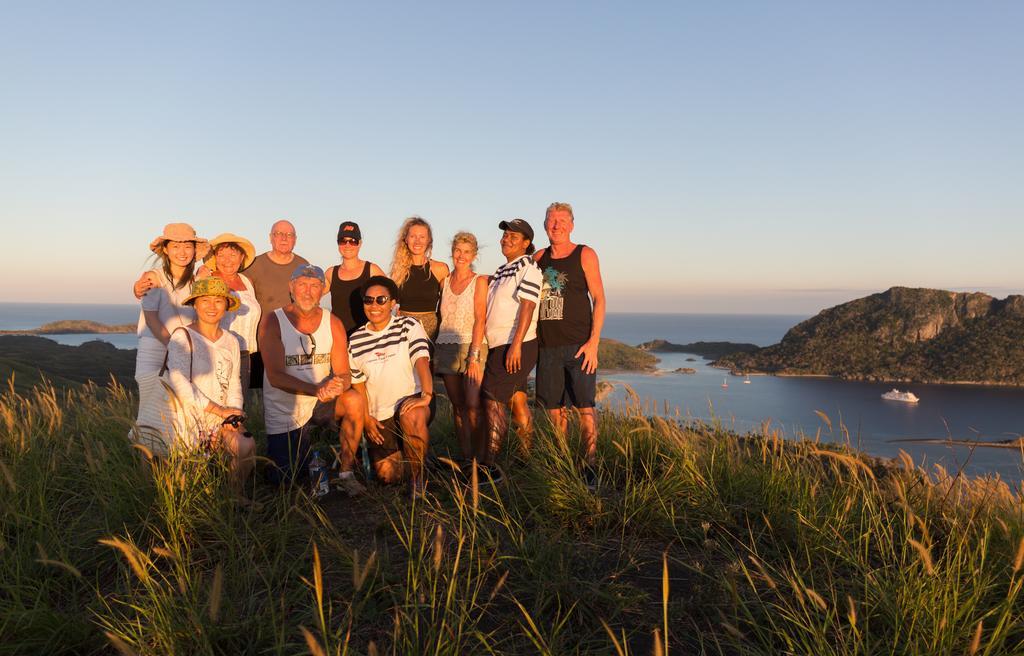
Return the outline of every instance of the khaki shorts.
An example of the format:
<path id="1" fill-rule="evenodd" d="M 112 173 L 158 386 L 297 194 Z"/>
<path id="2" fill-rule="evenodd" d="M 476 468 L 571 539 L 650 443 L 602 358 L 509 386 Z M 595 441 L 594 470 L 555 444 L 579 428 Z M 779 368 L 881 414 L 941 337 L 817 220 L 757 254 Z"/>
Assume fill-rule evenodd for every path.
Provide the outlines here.
<path id="1" fill-rule="evenodd" d="M 460 375 L 467 373 L 469 363 L 468 356 L 470 344 L 436 344 L 433 362 L 437 374 Z M 486 361 L 487 353 L 487 346 L 482 346 L 480 350 L 480 360 L 481 366 Z"/>

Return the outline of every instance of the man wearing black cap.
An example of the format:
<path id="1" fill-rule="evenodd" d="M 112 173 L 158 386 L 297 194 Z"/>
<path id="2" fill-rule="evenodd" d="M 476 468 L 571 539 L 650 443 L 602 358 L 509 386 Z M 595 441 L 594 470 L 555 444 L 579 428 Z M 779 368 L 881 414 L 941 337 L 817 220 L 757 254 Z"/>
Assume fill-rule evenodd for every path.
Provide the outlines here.
<path id="1" fill-rule="evenodd" d="M 384 272 L 377 264 L 359 259 L 362 240 L 360 228 L 356 222 L 346 221 L 339 225 L 337 237 L 338 249 L 342 259 L 341 264 L 328 268 L 326 273 L 331 299 L 331 313 L 340 319 L 348 336 L 367 322 L 362 302 L 361 287 L 373 276 L 383 276 Z"/>
<path id="2" fill-rule="evenodd" d="M 488 425 L 486 442 L 477 449 L 478 460 L 495 480 L 502 476 L 493 466 L 508 428 L 507 412 L 510 406 L 522 447 L 528 452 L 532 441 L 532 417 L 527 403 L 526 386 L 528 376 L 536 363 L 538 350 L 536 334 L 538 303 L 542 280 L 540 271 L 532 260 L 534 231 L 523 218 L 500 222 L 499 227 L 503 232 L 501 247 L 507 262 L 496 270 L 490 281 L 488 294 L 485 331 L 489 349 L 484 372 L 482 392 L 486 402 Z M 479 344 L 472 344 L 469 353 L 470 361 L 479 357 Z"/>

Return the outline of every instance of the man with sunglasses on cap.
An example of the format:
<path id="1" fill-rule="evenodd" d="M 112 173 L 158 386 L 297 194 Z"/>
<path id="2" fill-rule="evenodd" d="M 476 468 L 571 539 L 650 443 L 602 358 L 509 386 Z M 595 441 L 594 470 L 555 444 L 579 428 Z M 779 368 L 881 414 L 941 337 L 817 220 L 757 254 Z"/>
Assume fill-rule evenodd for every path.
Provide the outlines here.
<path id="1" fill-rule="evenodd" d="M 340 420 L 343 435 L 361 433 L 364 410 L 362 396 L 352 389 L 345 330 L 340 320 L 319 306 L 326 287 L 324 272 L 319 267 L 307 264 L 296 267 L 290 277 L 288 287 L 292 302 L 264 316 L 260 323 L 258 338 L 264 358 L 264 411 L 268 445 L 268 456 L 275 464 L 267 470 L 267 479 L 273 483 L 300 480 L 307 474 L 305 467 L 309 451 L 309 432 L 316 426 L 333 426 Z M 349 495 L 358 494 L 365 489 L 354 479 L 342 483 Z"/>
<path id="2" fill-rule="evenodd" d="M 412 497 L 421 497 L 426 489 L 423 467 L 429 440 L 427 424 L 430 403 L 433 397 L 433 379 L 430 369 L 430 343 L 421 323 L 415 318 L 393 314 L 399 294 L 398 286 L 386 276 L 372 276 L 362 287 L 362 300 L 368 321 L 351 334 L 349 354 L 353 385 L 363 397 L 365 410 L 364 427 L 369 441 L 368 456 L 373 465 L 377 478 L 386 483 L 395 483 L 409 479 Z M 343 449 L 340 458 L 342 478 L 351 478 L 356 449 L 361 435 L 343 433 Z"/>

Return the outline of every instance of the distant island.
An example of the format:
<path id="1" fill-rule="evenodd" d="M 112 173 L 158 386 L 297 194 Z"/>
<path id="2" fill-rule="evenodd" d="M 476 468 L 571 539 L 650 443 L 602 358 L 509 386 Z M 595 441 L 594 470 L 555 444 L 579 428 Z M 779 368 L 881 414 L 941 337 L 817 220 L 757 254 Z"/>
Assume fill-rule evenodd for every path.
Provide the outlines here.
<path id="1" fill-rule="evenodd" d="M 658 358 L 645 350 L 627 345 L 619 341 L 610 339 L 600 339 L 598 352 L 599 366 L 602 371 L 627 371 L 652 372 L 657 369 Z"/>
<path id="2" fill-rule="evenodd" d="M 137 328 L 137 324 L 128 324 L 110 325 L 88 320 L 61 320 L 47 323 L 37 328 L 18 330 L 1 330 L 0 334 L 7 335 L 43 335 L 74 334 L 115 334 L 134 333 Z"/>
<path id="3" fill-rule="evenodd" d="M 680 345 L 672 343 L 662 339 L 658 339 L 642 343 L 637 348 L 646 351 L 696 354 L 711 359 L 717 359 L 735 353 L 749 353 L 759 350 L 758 345 L 747 343 L 735 343 L 724 341 L 707 342 L 703 341 Z"/>
<path id="4" fill-rule="evenodd" d="M 930 289 L 894 287 L 888 290 L 830 308 L 790 329 L 779 344 L 749 352 L 724 355 L 712 364 L 731 369 L 735 372 L 761 372 L 782 375 L 826 375 L 848 379 L 904 382 L 1024 385 L 1024 296 L 1014 295 L 1001 300 L 982 293 L 962 293 Z"/>

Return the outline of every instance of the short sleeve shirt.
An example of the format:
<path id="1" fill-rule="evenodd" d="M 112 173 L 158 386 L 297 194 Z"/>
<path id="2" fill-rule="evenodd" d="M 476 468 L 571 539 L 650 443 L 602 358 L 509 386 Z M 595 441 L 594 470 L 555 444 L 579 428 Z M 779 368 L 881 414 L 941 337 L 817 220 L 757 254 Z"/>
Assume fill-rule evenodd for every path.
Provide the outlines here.
<path id="1" fill-rule="evenodd" d="M 395 413 L 397 403 L 406 397 L 420 392 L 420 385 L 414 369 L 414 363 L 421 358 L 429 358 L 430 343 L 420 322 L 411 317 L 395 316 L 382 331 L 372 331 L 367 324 L 355 331 L 349 338 L 349 358 L 353 384 L 366 384 L 370 415 L 382 421 L 392 417 Z"/>
<path id="2" fill-rule="evenodd" d="M 530 324 L 524 337 L 524 342 L 536 339 L 539 301 L 542 281 L 542 274 L 530 255 L 524 255 L 519 258 L 500 266 L 492 277 L 489 286 L 487 309 L 486 332 L 487 343 L 491 348 L 511 343 L 516 332 L 518 312 L 522 301 L 532 301 L 535 305 L 530 320 Z"/>
<path id="3" fill-rule="evenodd" d="M 293 260 L 287 264 L 278 264 L 269 258 L 266 252 L 255 257 L 252 264 L 243 271 L 252 283 L 255 290 L 255 294 L 263 315 L 267 315 L 277 309 L 290 304 L 290 298 L 288 285 L 292 274 L 298 266 L 310 264 L 305 258 L 293 253 Z"/>

